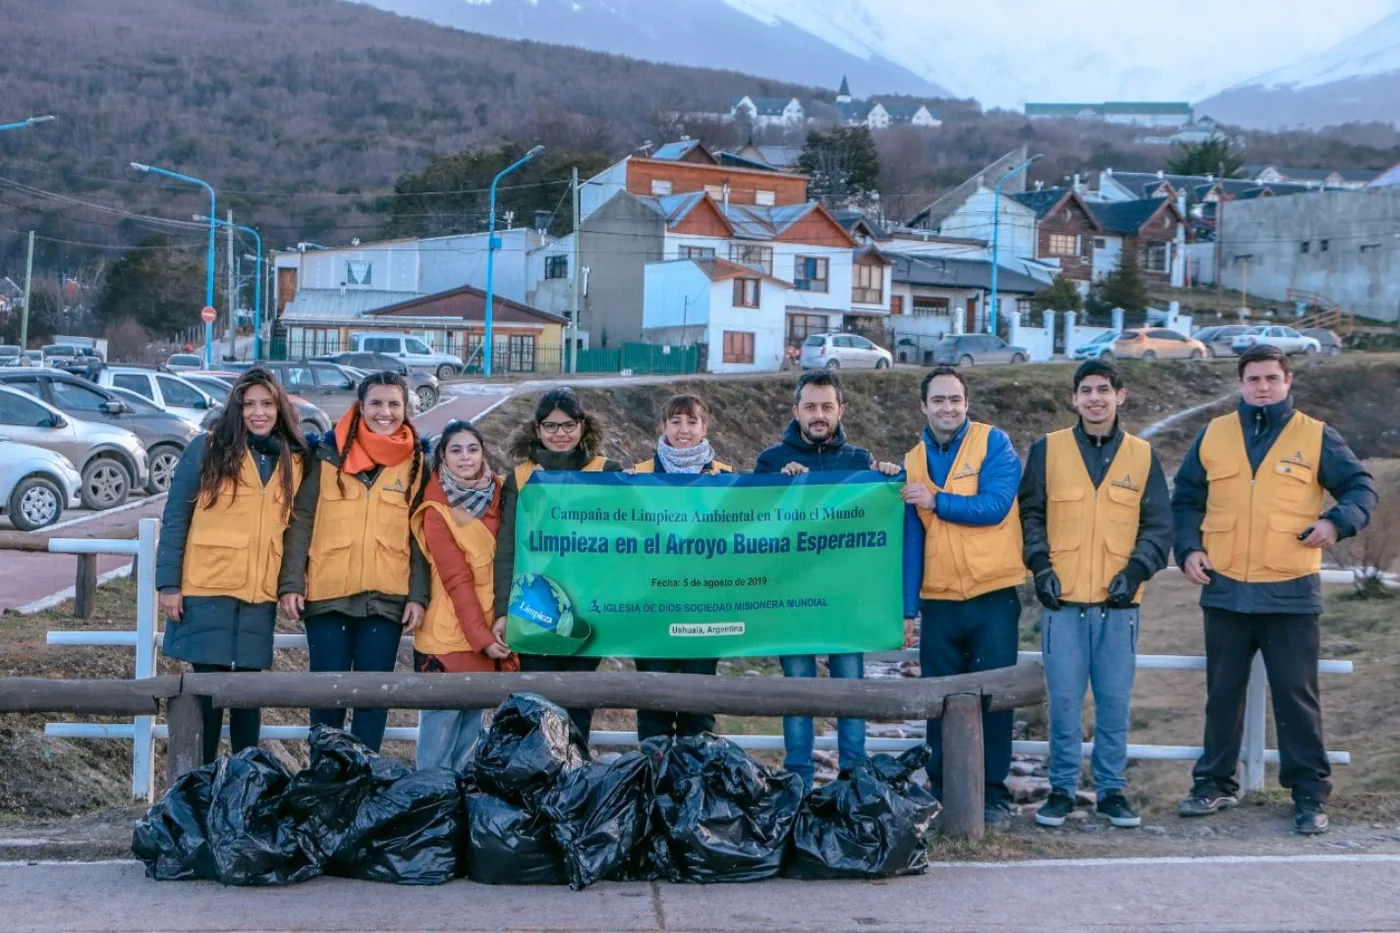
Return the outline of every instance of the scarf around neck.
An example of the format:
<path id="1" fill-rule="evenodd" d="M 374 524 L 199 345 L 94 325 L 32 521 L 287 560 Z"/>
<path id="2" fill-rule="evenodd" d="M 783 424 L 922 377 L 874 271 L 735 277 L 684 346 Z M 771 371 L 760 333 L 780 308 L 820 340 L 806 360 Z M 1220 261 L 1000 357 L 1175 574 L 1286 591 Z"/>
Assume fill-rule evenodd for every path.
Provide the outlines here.
<path id="1" fill-rule="evenodd" d="M 412 456 L 415 448 L 414 434 L 406 422 L 388 436 L 374 433 L 361 420 L 342 462 L 342 471 L 349 474 L 357 474 L 368 471 L 376 466 L 383 467 L 395 466 L 404 462 Z M 336 451 L 343 451 L 358 407 L 353 406 L 345 412 L 335 427 Z"/>
<path id="2" fill-rule="evenodd" d="M 445 464 L 438 470 L 438 478 L 449 503 L 453 508 L 463 510 L 475 518 L 480 519 L 490 506 L 495 497 L 497 478 L 483 463 L 481 474 L 477 479 L 469 483 L 465 483 L 457 479 L 447 468 Z"/>
<path id="3" fill-rule="evenodd" d="M 707 439 L 690 448 L 681 449 L 671 446 L 663 435 L 657 440 L 657 457 L 666 473 L 689 473 L 694 474 L 702 472 L 708 464 L 713 461 L 713 450 Z"/>

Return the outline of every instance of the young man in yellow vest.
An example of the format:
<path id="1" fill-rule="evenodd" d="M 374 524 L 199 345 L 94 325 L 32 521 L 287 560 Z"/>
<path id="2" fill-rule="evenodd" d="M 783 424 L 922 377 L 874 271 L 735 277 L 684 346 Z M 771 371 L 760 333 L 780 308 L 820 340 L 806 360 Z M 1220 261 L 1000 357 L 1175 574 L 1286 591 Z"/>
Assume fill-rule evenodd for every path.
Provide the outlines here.
<path id="1" fill-rule="evenodd" d="M 1377 501 L 1372 478 L 1336 430 L 1294 408 L 1289 394 L 1293 379 L 1288 358 L 1278 347 L 1254 346 L 1242 353 L 1238 365 L 1241 400 L 1236 412 L 1214 419 L 1197 438 L 1176 475 L 1173 503 L 1176 557 L 1188 579 L 1202 587 L 1208 689 L 1203 753 L 1193 769 L 1194 787 L 1178 809 L 1181 816 L 1204 816 L 1237 804 L 1235 772 L 1240 751 L 1245 700 L 1253 656 L 1261 652 L 1270 687 L 1281 760 L 1280 783 L 1293 791 L 1296 830 L 1304 835 L 1326 832 L 1330 768 L 1323 740 L 1318 692 L 1319 625 L 1322 603 L 1319 574 L 1322 550 L 1364 529 Z M 1330 493 L 1337 503 L 1324 512 L 1324 492 Z"/>
<path id="2" fill-rule="evenodd" d="M 1157 455 L 1146 441 L 1122 431 L 1117 415 L 1126 395 L 1121 376 L 1111 361 L 1088 360 L 1075 371 L 1071 403 L 1079 414 L 1079 424 L 1036 441 L 1030 449 L 1019 495 L 1026 564 L 1034 574 L 1036 593 L 1042 604 L 1042 647 L 1049 700 L 1050 796 L 1036 814 L 1037 824 L 1060 827 L 1074 810 L 1082 762 L 1081 712 L 1086 688 L 1092 683 L 1095 707 L 1092 765 L 1099 815 L 1118 827 L 1138 827 L 1141 821 L 1125 798 L 1130 699 L 1134 680 L 1142 585 L 1167 564 L 1172 538 L 1170 494 Z"/>
<path id="3" fill-rule="evenodd" d="M 1016 665 L 1020 606 L 1016 588 L 1027 576 L 1020 557 L 1021 531 L 1016 498 L 1022 463 L 1004 430 L 969 420 L 967 383 L 956 369 L 939 366 L 922 379 L 920 407 L 928 422 L 919 443 L 906 455 L 904 583 L 906 638 L 912 639 L 916 617 L 920 617 L 920 664 L 922 677 L 944 676 Z M 1011 711 L 983 713 L 985 768 L 985 814 L 988 825 L 1004 825 L 1014 812 L 1005 782 L 1010 767 L 1013 719 Z M 943 796 L 941 719 L 927 721 L 927 740 L 932 752 L 927 770 L 934 795 Z"/>

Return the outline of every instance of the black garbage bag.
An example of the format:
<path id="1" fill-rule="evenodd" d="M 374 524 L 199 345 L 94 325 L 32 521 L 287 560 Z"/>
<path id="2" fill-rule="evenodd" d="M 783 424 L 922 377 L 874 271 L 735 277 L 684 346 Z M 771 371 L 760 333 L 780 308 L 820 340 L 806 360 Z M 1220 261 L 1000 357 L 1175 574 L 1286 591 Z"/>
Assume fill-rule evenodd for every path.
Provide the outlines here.
<path id="1" fill-rule="evenodd" d="M 294 775 L 284 796 L 288 808 L 296 820 L 304 841 L 323 861 L 334 858 L 352 827 L 363 802 L 374 787 L 373 763 L 379 756 L 348 732 L 318 724 L 310 729 L 310 766 Z"/>
<path id="2" fill-rule="evenodd" d="M 214 879 L 216 873 L 208 838 L 207 819 L 216 765 L 211 764 L 190 771 L 180 777 L 147 812 L 133 830 L 132 852 L 145 864 L 147 877 L 158 880 Z"/>
<path id="3" fill-rule="evenodd" d="M 564 884 L 569 882 L 562 853 L 552 837 L 548 820 L 541 815 L 487 794 L 475 793 L 467 796 L 469 846 L 466 876 L 477 883 L 506 885 L 545 884 Z"/>
<path id="4" fill-rule="evenodd" d="M 579 733 L 564 709 L 535 694 L 514 694 L 499 707 L 485 736 L 475 747 L 474 780 L 483 792 L 516 804 L 536 809 L 540 797 L 564 773 L 580 767 L 590 759 L 587 743 Z"/>
<path id="5" fill-rule="evenodd" d="M 207 824 L 216 880 L 231 886 L 271 886 L 299 883 L 322 873 L 323 860 L 313 847 L 304 843 L 295 818 L 282 799 L 293 776 L 276 758 L 260 748 L 250 748 L 217 763 L 213 780 Z"/>
<path id="6" fill-rule="evenodd" d="M 374 788 L 364 797 L 327 870 L 331 874 L 358 879 L 403 884 L 425 885 L 446 883 L 458 876 L 458 848 L 465 816 L 456 773 L 444 768 L 414 770 L 392 759 L 380 758 L 374 762 Z"/>
<path id="7" fill-rule="evenodd" d="M 921 744 L 894 758 L 884 754 L 857 763 L 835 781 L 815 790 L 804 800 L 793 831 L 792 848 L 784 872 L 788 877 L 803 879 L 880 878 L 923 873 L 928 865 L 924 837 L 939 808 L 938 801 L 909 778 L 928 763 L 929 748 Z"/>
<path id="8" fill-rule="evenodd" d="M 592 763 L 567 773 L 541 799 L 540 812 L 550 821 L 552 837 L 562 851 L 571 889 L 580 890 L 598 881 L 624 873 L 638 846 L 646 838 L 650 824 L 649 815 L 654 802 L 654 770 L 652 760 L 643 752 L 633 751 L 608 764 Z"/>
<path id="9" fill-rule="evenodd" d="M 777 876 L 804 791 L 800 776 L 774 772 L 747 756 L 741 748 L 729 741 L 709 734 L 675 740 L 658 787 L 656 816 L 666 840 L 665 852 L 653 850 L 658 866 L 672 880 L 703 883 L 752 881 Z"/>

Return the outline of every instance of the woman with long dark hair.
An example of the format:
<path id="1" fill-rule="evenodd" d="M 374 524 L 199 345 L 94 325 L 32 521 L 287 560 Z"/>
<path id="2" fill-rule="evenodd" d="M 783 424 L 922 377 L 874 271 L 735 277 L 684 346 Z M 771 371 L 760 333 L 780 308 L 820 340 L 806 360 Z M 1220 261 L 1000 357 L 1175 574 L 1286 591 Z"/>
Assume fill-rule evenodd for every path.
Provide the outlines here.
<path id="1" fill-rule="evenodd" d="M 269 370 L 254 366 L 238 378 L 211 430 L 190 442 L 173 477 L 163 515 L 155 572 L 160 608 L 167 620 L 162 653 L 190 663 L 195 672 L 267 670 L 271 667 L 283 538 L 308 452 L 289 398 Z M 228 716 L 233 753 L 258 744 L 260 729 L 259 709 L 230 709 Z M 224 713 L 204 697 L 203 762 L 216 759 Z"/>
<path id="2" fill-rule="evenodd" d="M 516 509 L 520 489 L 536 470 L 562 470 L 592 472 L 621 472 L 622 465 L 603 456 L 603 426 L 598 416 L 587 411 L 572 388 L 562 387 L 547 392 L 539 401 L 533 418 L 519 428 L 508 444 L 508 453 L 518 464 L 507 476 L 501 498 L 501 523 L 495 560 L 494 589 L 496 632 L 502 637 L 515 571 Z M 521 654 L 521 670 L 529 672 L 592 671 L 597 669 L 600 659 L 587 657 L 530 655 Z M 586 740 L 591 728 L 592 709 L 573 708 L 567 711 Z"/>
<path id="3" fill-rule="evenodd" d="M 421 673 L 478 673 L 520 669 L 518 661 L 493 629 L 494 585 L 493 564 L 496 553 L 496 536 L 501 523 L 501 495 L 504 478 L 492 472 L 482 432 L 471 423 L 453 419 L 445 426 L 435 449 L 432 468 L 421 503 L 412 519 L 413 534 L 432 567 L 431 595 L 422 624 L 414 629 L 414 669 Z M 418 767 L 460 768 L 481 727 L 482 709 L 462 710 L 424 710 L 419 713 Z"/>
<path id="4" fill-rule="evenodd" d="M 409 393 L 405 380 L 395 373 L 379 372 L 368 376 L 358 385 L 357 401 L 312 453 L 288 528 L 278 590 L 283 614 L 291 619 L 304 618 L 312 671 L 393 671 L 404 626 L 414 627 L 421 623 L 429 592 L 429 567 L 410 530 L 410 517 L 421 496 L 425 470 L 418 435 L 408 419 Z M 374 750 L 380 748 L 387 720 L 387 709 L 355 709 L 350 732 Z M 311 709 L 311 722 L 344 728 L 345 709 Z"/>

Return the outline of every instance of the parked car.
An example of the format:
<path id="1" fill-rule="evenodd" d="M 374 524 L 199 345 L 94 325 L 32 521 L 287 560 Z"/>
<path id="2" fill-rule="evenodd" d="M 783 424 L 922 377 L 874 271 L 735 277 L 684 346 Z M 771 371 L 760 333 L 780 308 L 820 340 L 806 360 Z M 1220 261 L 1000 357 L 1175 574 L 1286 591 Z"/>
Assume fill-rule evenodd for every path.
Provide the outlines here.
<path id="1" fill-rule="evenodd" d="M 177 353 L 170 356 L 164 364 L 165 372 L 182 372 L 204 370 L 203 358 L 197 354 Z"/>
<path id="2" fill-rule="evenodd" d="M 147 485 L 149 478 L 147 454 L 138 437 L 132 432 L 97 421 L 78 420 L 30 394 L 0 385 L 0 431 L 17 443 L 36 446 L 61 454 L 77 467 L 81 482 L 79 494 L 83 507 L 96 510 L 110 509 L 124 503 L 133 489 Z"/>
<path id="3" fill-rule="evenodd" d="M 75 508 L 81 505 L 82 478 L 73 463 L 63 454 L 14 440 L 0 423 L 0 514 L 7 515 L 15 529 L 25 532 L 35 531 L 56 523 L 61 517 L 64 508 Z M 7 403 L 0 397 L 0 410 Z"/>
<path id="4" fill-rule="evenodd" d="M 288 392 L 304 397 L 326 412 L 332 421 L 337 421 L 357 400 L 357 390 L 360 378 L 339 365 L 323 361 L 302 360 L 298 361 L 259 361 L 256 365 L 270 369 Z M 229 368 L 241 372 L 255 365 L 249 362 L 227 363 Z"/>
<path id="5" fill-rule="evenodd" d="M 24 355 L 21 347 L 14 345 L 0 345 L 0 367 L 6 366 L 17 365 L 19 361 Z"/>
<path id="6" fill-rule="evenodd" d="M 186 373 L 181 377 L 194 384 L 216 399 L 221 406 L 226 404 L 234 382 L 238 379 L 239 373 L 224 371 L 202 371 L 198 373 Z M 325 412 L 301 396 L 289 393 L 289 398 L 295 408 L 303 434 L 324 435 L 332 429 L 333 423 Z M 211 413 L 206 419 L 203 426 L 207 429 L 216 413 Z"/>
<path id="7" fill-rule="evenodd" d="M 153 405 L 139 409 L 111 389 L 101 387 L 67 374 L 51 370 L 32 370 L 0 370 L 0 384 L 29 394 L 73 417 L 131 431 L 138 437 L 154 466 L 148 470 L 143 467 L 139 486 L 152 494 L 165 491 L 186 445 L 199 433 L 199 428 L 176 415 L 161 410 Z"/>
<path id="8" fill-rule="evenodd" d="M 993 363 L 1025 363 L 1030 357 L 1029 351 L 1023 347 L 1009 345 L 999 337 L 991 334 L 969 334 L 955 335 L 949 334 L 940 339 L 933 352 L 933 364 L 938 365 L 949 365 L 966 366 Z"/>
<path id="9" fill-rule="evenodd" d="M 1339 355 L 1343 350 L 1343 342 L 1339 335 L 1327 328 L 1308 328 L 1299 332 L 1304 336 L 1313 338 L 1318 341 L 1321 352 L 1327 355 Z"/>
<path id="10" fill-rule="evenodd" d="M 399 359 L 412 368 L 433 372 L 440 379 L 447 379 L 460 374 L 463 368 L 462 360 L 452 354 L 435 351 L 420 339 L 401 334 L 358 333 L 351 335 L 349 350 L 356 352 L 383 353 Z"/>
<path id="11" fill-rule="evenodd" d="M 887 350 L 876 345 L 865 337 L 855 334 L 829 333 L 809 336 L 802 345 L 800 357 L 802 369 L 874 368 L 883 369 L 892 365 L 893 355 Z"/>
<path id="12" fill-rule="evenodd" d="M 1236 337 L 1232 343 L 1232 350 L 1237 355 L 1243 354 L 1249 348 L 1256 345 L 1268 345 L 1277 347 L 1290 355 L 1302 354 L 1307 355 L 1321 353 L 1321 344 L 1316 338 L 1305 336 L 1290 327 L 1275 325 L 1251 327 L 1244 333 Z"/>
<path id="13" fill-rule="evenodd" d="M 440 398 L 440 384 L 437 376 L 412 368 L 396 357 L 381 353 L 351 351 L 312 359 L 330 362 L 364 372 L 389 371 L 403 375 L 417 401 L 419 411 L 426 411 L 435 406 Z"/>
<path id="14" fill-rule="evenodd" d="M 1233 353 L 1232 346 L 1235 337 L 1249 330 L 1249 325 L 1218 325 L 1204 328 L 1196 332 L 1193 336 L 1205 346 L 1208 357 L 1213 358 L 1228 356 Z"/>
<path id="15" fill-rule="evenodd" d="M 1204 359 L 1207 354 L 1205 345 L 1194 338 L 1186 336 L 1176 331 L 1163 328 L 1125 329 L 1114 343 L 1112 351 L 1100 354 L 1100 358 L 1107 359 L 1115 358 L 1134 359 L 1149 361 L 1157 359 Z"/>
<path id="16" fill-rule="evenodd" d="M 1076 360 L 1095 359 L 1103 357 L 1112 358 L 1113 352 L 1113 346 L 1119 337 L 1119 331 L 1109 330 L 1098 335 L 1087 343 L 1074 348 L 1071 353 L 1071 357 Z"/>
<path id="17" fill-rule="evenodd" d="M 109 367 L 99 375 L 98 384 L 110 388 L 122 388 L 135 393 L 154 403 L 158 408 L 179 416 L 197 426 L 202 423 L 210 411 L 217 406 L 216 400 L 194 385 L 177 375 L 136 367 Z"/>

